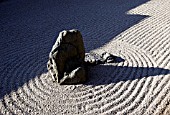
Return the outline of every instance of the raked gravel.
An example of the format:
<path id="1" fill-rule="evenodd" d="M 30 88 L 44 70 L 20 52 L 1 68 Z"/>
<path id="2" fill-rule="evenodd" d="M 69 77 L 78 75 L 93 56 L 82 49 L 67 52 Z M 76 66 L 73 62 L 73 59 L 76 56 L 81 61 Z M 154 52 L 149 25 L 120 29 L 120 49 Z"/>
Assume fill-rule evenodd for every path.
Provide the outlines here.
<path id="1" fill-rule="evenodd" d="M 54 114 L 58 115 L 65 114 L 74 115 L 79 114 L 96 115 L 100 114 L 105 115 L 107 114 L 112 115 L 123 115 L 127 114 L 132 115 L 170 115 L 170 0 L 106 0 L 56 0 L 5 0 L 0 3 L 0 114 L 15 114 L 19 115 L 24 114 L 39 114 L 50 115 Z M 71 29 L 74 28 L 80 30 L 83 36 L 86 52 L 94 51 L 100 53 L 106 51 L 122 58 L 126 60 L 119 63 L 106 64 L 94 66 L 89 69 L 89 79 L 86 84 L 72 85 L 67 85 L 59 86 L 52 81 L 47 72 L 46 65 L 49 53 L 55 40 L 55 36 L 61 31 L 65 29 Z"/>

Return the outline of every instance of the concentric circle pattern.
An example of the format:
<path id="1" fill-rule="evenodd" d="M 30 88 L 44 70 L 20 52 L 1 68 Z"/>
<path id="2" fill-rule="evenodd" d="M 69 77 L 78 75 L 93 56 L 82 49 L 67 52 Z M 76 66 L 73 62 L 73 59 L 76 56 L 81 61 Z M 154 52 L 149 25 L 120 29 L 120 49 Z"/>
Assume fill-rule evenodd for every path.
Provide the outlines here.
<path id="1" fill-rule="evenodd" d="M 157 115 L 170 115 L 170 12 L 169 8 L 170 4 L 169 0 L 137 0 L 133 1 L 127 0 L 108 0 L 88 1 L 80 0 L 79 2 L 75 0 L 61 1 L 58 0 L 54 1 L 39 0 L 35 1 L 19 0 L 11 1 L 5 0 L 0 3 L 0 79 L 0 114 L 7 115 L 18 114 L 16 115 L 31 114 L 53 114 L 60 115 L 64 114 L 74 115 L 79 114 L 96 115 L 100 114 L 105 115 Z M 115 63 L 112 63 L 90 67 L 88 71 L 88 80 L 85 84 L 73 85 L 64 85 L 60 86 L 52 82 L 52 78 L 48 74 L 46 67 L 49 53 L 53 44 L 55 34 L 64 29 L 71 29 L 76 28 L 82 32 L 84 40 L 84 44 L 87 52 L 91 51 L 101 53 L 106 51 L 119 57 Z"/>

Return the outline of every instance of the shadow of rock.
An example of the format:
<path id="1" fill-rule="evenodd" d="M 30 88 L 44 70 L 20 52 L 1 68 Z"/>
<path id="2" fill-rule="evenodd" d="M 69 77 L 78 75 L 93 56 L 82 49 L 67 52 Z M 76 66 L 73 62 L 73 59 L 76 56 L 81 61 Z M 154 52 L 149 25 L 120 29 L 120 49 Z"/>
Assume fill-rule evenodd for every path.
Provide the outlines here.
<path id="1" fill-rule="evenodd" d="M 166 75 L 170 74 L 170 70 L 168 69 L 161 68 L 155 67 L 135 67 L 121 66 L 103 65 L 97 65 L 99 66 L 91 67 L 89 70 L 89 78 L 87 83 L 85 84 L 88 85 L 95 85 L 93 86 L 100 85 L 105 85 L 113 83 L 117 83 L 122 81 L 126 82 L 127 81 L 138 80 L 149 77 L 158 77 L 160 75 Z"/>

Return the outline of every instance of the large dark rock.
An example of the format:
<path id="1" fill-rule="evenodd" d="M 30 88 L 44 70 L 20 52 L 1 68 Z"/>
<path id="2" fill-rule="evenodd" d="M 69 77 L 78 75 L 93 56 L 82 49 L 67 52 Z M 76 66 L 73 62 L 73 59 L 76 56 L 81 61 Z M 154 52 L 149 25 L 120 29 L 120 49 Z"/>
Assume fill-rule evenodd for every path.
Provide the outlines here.
<path id="1" fill-rule="evenodd" d="M 82 37 L 81 33 L 77 30 L 71 30 L 67 31 L 65 30 L 61 32 L 60 32 L 56 42 L 52 48 L 52 49 L 49 55 L 49 60 L 47 64 L 47 68 L 53 79 L 55 81 L 60 84 L 72 84 L 81 83 L 86 81 L 86 71 L 84 65 L 85 51 Z"/>
<path id="2" fill-rule="evenodd" d="M 60 84 L 76 84 L 85 82 L 87 78 L 87 66 L 92 66 L 94 65 L 107 63 L 114 62 L 116 58 L 117 57 L 112 55 L 112 54 L 105 52 L 101 55 L 100 55 L 96 53 L 86 53 L 85 55 L 85 52 L 83 40 L 81 33 L 77 30 L 71 30 L 67 31 L 65 30 L 61 32 L 60 32 L 58 37 L 54 45 L 53 46 L 51 51 L 49 55 L 49 60 L 47 64 L 47 68 L 54 81 Z"/>

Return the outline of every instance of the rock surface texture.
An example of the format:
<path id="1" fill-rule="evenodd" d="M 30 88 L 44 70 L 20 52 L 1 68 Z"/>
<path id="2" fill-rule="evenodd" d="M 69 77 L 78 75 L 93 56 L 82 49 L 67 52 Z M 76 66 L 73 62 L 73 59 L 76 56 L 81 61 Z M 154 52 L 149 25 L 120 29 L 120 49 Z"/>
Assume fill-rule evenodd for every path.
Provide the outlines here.
<path id="1" fill-rule="evenodd" d="M 67 31 L 63 30 L 65 31 L 60 32 L 58 37 L 54 45 L 53 46 L 51 51 L 49 55 L 49 60 L 47 64 L 47 68 L 53 79 L 55 81 L 60 84 L 71 84 L 84 82 L 86 79 L 86 74 L 84 66 L 85 51 L 82 37 L 81 33 L 77 30 L 71 30 Z"/>
<path id="2" fill-rule="evenodd" d="M 47 64 L 47 68 L 49 72 L 52 77 L 53 81 L 55 81 L 60 84 L 73 84 L 82 83 L 86 81 L 87 77 L 87 66 L 89 66 L 106 63 L 113 62 L 115 57 L 115 56 L 112 55 L 106 52 L 101 55 L 94 53 L 86 53 L 85 55 L 85 50 L 83 40 L 81 33 L 77 30 L 73 29 L 74 30 L 69 30 L 67 31 L 65 30 L 59 33 L 59 35 L 54 45 L 53 46 L 51 51 L 49 55 L 49 60 Z"/>

